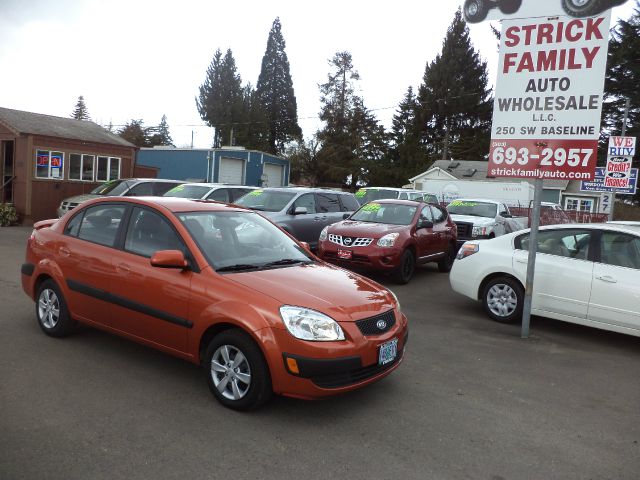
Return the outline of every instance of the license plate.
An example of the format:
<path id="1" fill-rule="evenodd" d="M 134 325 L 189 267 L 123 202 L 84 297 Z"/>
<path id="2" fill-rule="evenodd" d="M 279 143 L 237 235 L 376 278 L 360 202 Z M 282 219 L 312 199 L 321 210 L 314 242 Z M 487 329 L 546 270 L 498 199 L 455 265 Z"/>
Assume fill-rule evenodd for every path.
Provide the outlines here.
<path id="1" fill-rule="evenodd" d="M 381 345 L 379 351 L 379 358 L 378 365 L 384 365 L 393 361 L 396 357 L 397 353 L 397 349 L 398 339 L 393 339 Z"/>
<path id="2" fill-rule="evenodd" d="M 342 259 L 351 259 L 352 257 L 352 251 L 338 249 L 337 253 L 339 258 Z"/>

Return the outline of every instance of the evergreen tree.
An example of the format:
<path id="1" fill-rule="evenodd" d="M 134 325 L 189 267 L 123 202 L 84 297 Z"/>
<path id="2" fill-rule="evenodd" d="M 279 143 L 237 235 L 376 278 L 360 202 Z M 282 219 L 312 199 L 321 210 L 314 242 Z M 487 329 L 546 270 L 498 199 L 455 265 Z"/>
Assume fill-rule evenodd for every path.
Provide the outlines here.
<path id="1" fill-rule="evenodd" d="M 71 118 L 88 121 L 91 120 L 85 103 L 84 97 L 82 95 L 78 97 L 78 100 L 72 113 Z"/>
<path id="2" fill-rule="evenodd" d="M 146 147 L 150 146 L 149 137 L 149 129 L 145 127 L 142 120 L 138 119 L 138 120 L 133 119 L 129 122 L 117 132 L 118 135 L 133 144 L 139 147 Z"/>
<path id="3" fill-rule="evenodd" d="M 216 148 L 233 143 L 234 128 L 247 120 L 242 117 L 244 101 L 240 75 L 237 73 L 237 69 L 231 49 L 228 49 L 224 57 L 218 48 L 211 63 L 207 70 L 205 81 L 199 88 L 199 96 L 196 100 L 197 107 L 201 117 L 208 125 L 215 128 L 214 141 L 212 145 Z"/>
<path id="4" fill-rule="evenodd" d="M 492 107 L 491 91 L 488 85 L 487 65 L 472 46 L 467 25 L 459 8 L 443 42 L 442 52 L 426 67 L 425 72 L 418 96 L 418 109 L 416 116 L 420 140 L 429 156 L 429 160 L 454 158 L 472 160 L 482 160 L 487 158 L 489 147 Z"/>
<path id="5" fill-rule="evenodd" d="M 163 115 L 160 123 L 157 127 L 153 127 L 149 129 L 148 134 L 149 135 L 148 142 L 150 146 L 160 145 L 165 146 L 174 146 L 173 141 L 170 134 L 166 115 Z"/>
<path id="6" fill-rule="evenodd" d="M 361 98 L 355 95 L 355 83 L 359 78 L 359 74 L 354 68 L 351 54 L 347 52 L 338 52 L 329 62 L 332 70 L 328 76 L 328 81 L 320 86 L 322 106 L 319 118 L 326 124 L 317 136 L 322 146 L 318 153 L 318 161 L 322 168 L 322 177 L 318 180 L 323 183 L 348 184 L 353 188 L 365 184 L 385 154 L 386 146 L 384 130 L 372 114 L 366 108 Z"/>
<path id="7" fill-rule="evenodd" d="M 281 155 L 287 142 L 301 137 L 301 130 L 297 121 L 297 105 L 290 73 L 290 68 L 285 49 L 285 42 L 281 30 L 280 18 L 276 18 L 269 33 L 266 50 L 262 60 L 262 65 L 256 88 L 256 95 L 267 123 L 266 128 L 268 139 L 268 152 Z"/>
<path id="8" fill-rule="evenodd" d="M 290 181 L 295 184 L 317 186 L 322 175 L 322 166 L 319 161 L 318 156 L 319 144 L 317 140 L 313 139 L 308 142 L 302 140 L 298 140 L 288 145 L 284 155 L 289 161 L 291 166 Z"/>

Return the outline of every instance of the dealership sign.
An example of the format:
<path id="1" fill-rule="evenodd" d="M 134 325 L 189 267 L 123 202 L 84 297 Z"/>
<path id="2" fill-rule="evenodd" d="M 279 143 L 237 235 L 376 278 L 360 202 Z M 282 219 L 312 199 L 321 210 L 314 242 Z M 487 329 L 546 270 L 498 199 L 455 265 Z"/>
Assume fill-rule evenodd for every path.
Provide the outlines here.
<path id="1" fill-rule="evenodd" d="M 599 133 L 611 11 L 594 17 L 581 19 L 563 16 L 550 18 L 509 19 L 503 21 L 501 38 L 500 57 L 495 97 L 488 173 L 489 177 L 513 177 L 559 179 L 592 179 L 595 171 Z"/>
<path id="2" fill-rule="evenodd" d="M 592 192 L 615 192 L 616 194 L 627 195 L 635 195 L 637 190 L 638 174 L 639 173 L 637 168 L 633 168 L 630 170 L 628 186 L 624 188 L 605 187 L 605 181 L 606 167 L 597 167 L 595 173 L 594 179 L 589 181 L 582 181 L 580 189 L 581 191 Z"/>

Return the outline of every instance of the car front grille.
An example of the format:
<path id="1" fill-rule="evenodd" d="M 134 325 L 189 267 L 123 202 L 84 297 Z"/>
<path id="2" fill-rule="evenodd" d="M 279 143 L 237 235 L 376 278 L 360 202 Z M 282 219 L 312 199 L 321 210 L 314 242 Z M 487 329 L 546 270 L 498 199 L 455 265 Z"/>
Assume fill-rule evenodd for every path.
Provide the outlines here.
<path id="1" fill-rule="evenodd" d="M 359 255 L 353 254 L 351 259 L 345 259 L 339 258 L 335 252 L 324 252 L 323 258 L 327 261 L 336 264 L 342 264 L 356 266 L 360 266 L 367 267 L 372 265 L 368 257 L 364 255 Z"/>
<path id="2" fill-rule="evenodd" d="M 455 222 L 457 229 L 457 235 L 459 240 L 466 239 L 472 239 L 472 234 L 473 224 L 465 222 Z"/>
<path id="3" fill-rule="evenodd" d="M 61 209 L 65 211 L 69 211 L 72 210 L 78 206 L 79 204 L 75 202 L 67 202 L 63 201 L 61 205 Z"/>
<path id="4" fill-rule="evenodd" d="M 350 237 L 339 235 L 333 234 L 329 234 L 328 238 L 330 242 L 343 246 L 348 247 L 352 247 L 367 246 L 371 244 L 373 240 L 372 238 L 364 238 Z"/>
<path id="5" fill-rule="evenodd" d="M 394 311 L 390 310 L 385 313 L 361 320 L 355 322 L 362 334 L 366 336 L 373 336 L 380 335 L 390 330 L 396 323 Z"/>

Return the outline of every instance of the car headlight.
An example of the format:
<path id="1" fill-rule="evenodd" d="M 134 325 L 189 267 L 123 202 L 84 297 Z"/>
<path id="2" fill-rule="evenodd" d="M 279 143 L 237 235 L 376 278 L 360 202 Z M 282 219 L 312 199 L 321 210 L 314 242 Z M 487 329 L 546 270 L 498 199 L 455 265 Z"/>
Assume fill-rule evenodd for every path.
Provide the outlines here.
<path id="1" fill-rule="evenodd" d="M 343 331 L 338 323 L 328 316 L 314 310 L 302 307 L 284 305 L 280 307 L 280 313 L 287 330 L 295 337 L 302 340 L 317 341 L 331 341 L 346 340 Z"/>
<path id="2" fill-rule="evenodd" d="M 398 312 L 401 312 L 401 306 L 399 300 L 397 296 L 393 291 L 389 290 L 388 290 L 389 292 L 393 297 L 396 303 Z"/>
<path id="3" fill-rule="evenodd" d="M 488 235 L 492 232 L 493 228 L 493 226 L 485 227 L 476 227 L 474 226 L 472 230 L 472 235 L 473 237 L 484 236 Z"/>
<path id="4" fill-rule="evenodd" d="M 327 239 L 328 233 L 328 226 L 325 226 L 322 230 L 320 234 L 319 241 L 324 241 Z"/>
<path id="5" fill-rule="evenodd" d="M 394 244 L 399 235 L 398 233 L 392 233 L 385 235 L 382 237 L 377 241 L 377 245 L 380 247 L 393 247 Z"/>

